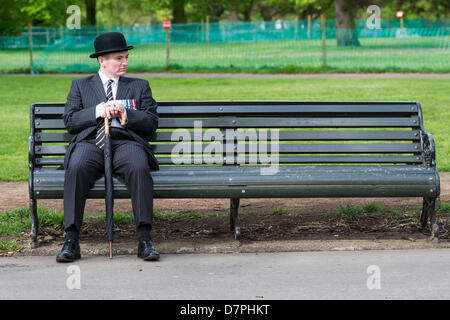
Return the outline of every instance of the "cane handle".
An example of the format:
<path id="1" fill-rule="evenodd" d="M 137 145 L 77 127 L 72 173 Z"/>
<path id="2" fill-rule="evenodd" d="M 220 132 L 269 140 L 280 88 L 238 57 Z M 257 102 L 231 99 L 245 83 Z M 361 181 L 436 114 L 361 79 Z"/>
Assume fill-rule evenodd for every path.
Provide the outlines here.
<path id="1" fill-rule="evenodd" d="M 124 127 L 126 123 L 126 118 L 123 112 L 120 112 L 121 122 L 122 123 L 120 123 L 122 127 Z"/>

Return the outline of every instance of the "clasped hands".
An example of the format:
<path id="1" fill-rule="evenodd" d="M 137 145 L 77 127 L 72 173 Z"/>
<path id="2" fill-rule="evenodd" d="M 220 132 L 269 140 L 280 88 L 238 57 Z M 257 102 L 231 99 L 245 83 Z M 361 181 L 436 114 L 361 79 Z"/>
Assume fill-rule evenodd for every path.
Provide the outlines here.
<path id="1" fill-rule="evenodd" d="M 118 101 L 112 100 L 108 101 L 103 104 L 103 108 L 100 112 L 100 116 L 103 118 L 107 117 L 109 119 L 115 118 L 120 116 L 121 113 L 124 113 L 125 108 L 124 104 Z"/>

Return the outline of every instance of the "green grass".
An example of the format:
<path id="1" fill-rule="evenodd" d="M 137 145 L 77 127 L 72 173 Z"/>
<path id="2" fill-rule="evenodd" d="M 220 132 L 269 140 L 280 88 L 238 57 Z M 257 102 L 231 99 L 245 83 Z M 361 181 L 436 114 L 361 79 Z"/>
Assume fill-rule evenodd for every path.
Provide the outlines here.
<path id="1" fill-rule="evenodd" d="M 194 210 L 190 210 L 192 211 L 184 212 L 177 212 L 169 211 L 162 213 L 161 213 L 154 211 L 154 218 L 160 220 L 162 220 L 174 218 L 184 218 L 182 217 L 195 218 L 199 217 L 202 215 L 200 213 Z"/>
<path id="2" fill-rule="evenodd" d="M 4 240 L 0 241 L 0 251 L 15 251 L 19 249 L 20 249 L 20 245 L 18 244 L 16 240 L 9 240 L 3 241 Z"/>
<path id="3" fill-rule="evenodd" d="M 179 100 L 289 100 L 312 101 L 421 101 L 424 117 L 425 130 L 433 134 L 437 147 L 437 169 L 442 172 L 450 172 L 450 133 L 447 126 L 450 121 L 450 99 L 448 93 L 450 79 L 359 79 L 257 79 L 253 78 L 245 79 L 215 78 L 211 79 L 181 78 L 148 78 L 156 101 Z M 29 105 L 36 102 L 65 102 L 73 76 L 48 76 L 0 75 L 0 124 L 0 181 L 27 181 L 28 174 Z"/>
<path id="4" fill-rule="evenodd" d="M 389 212 L 389 213 L 392 218 L 397 220 L 402 218 L 402 213 L 395 209 L 394 209 Z"/>
<path id="5" fill-rule="evenodd" d="M 365 203 L 362 207 L 362 209 L 365 213 L 369 213 L 373 215 L 379 215 L 381 214 L 383 210 L 383 206 L 380 204 L 376 202 L 367 202 L 369 203 Z"/>
<path id="6" fill-rule="evenodd" d="M 441 202 L 439 212 L 441 213 L 445 213 L 450 214 L 450 202 Z"/>
<path id="7" fill-rule="evenodd" d="M 271 210 L 270 214 L 273 215 L 284 215 L 288 213 L 287 209 L 283 207 L 277 207 L 272 210 Z"/>
<path id="8" fill-rule="evenodd" d="M 368 202 L 360 206 L 355 206 L 348 204 L 345 206 L 339 205 L 339 206 L 336 212 L 336 216 L 340 219 L 347 220 L 353 220 L 365 214 L 374 216 L 378 216 L 382 214 L 384 209 L 383 205 L 376 202 Z M 399 212 L 391 212 L 391 216 L 396 217 L 394 216 L 399 216 Z"/>
<path id="9" fill-rule="evenodd" d="M 10 210 L 3 212 L 0 216 L 0 235 L 5 236 L 21 236 L 23 232 L 29 232 L 31 225 L 30 211 L 26 208 L 20 208 L 18 209 Z M 53 226 L 59 229 L 63 230 L 64 217 L 63 213 L 55 210 L 48 210 L 40 208 L 39 207 L 38 212 L 39 224 L 42 229 L 49 226 Z"/>
<path id="10" fill-rule="evenodd" d="M 336 215 L 339 219 L 346 220 L 353 220 L 363 214 L 363 212 L 362 208 L 353 206 L 354 205 L 347 204 L 345 207 L 340 205 L 339 206 L 337 210 Z"/>

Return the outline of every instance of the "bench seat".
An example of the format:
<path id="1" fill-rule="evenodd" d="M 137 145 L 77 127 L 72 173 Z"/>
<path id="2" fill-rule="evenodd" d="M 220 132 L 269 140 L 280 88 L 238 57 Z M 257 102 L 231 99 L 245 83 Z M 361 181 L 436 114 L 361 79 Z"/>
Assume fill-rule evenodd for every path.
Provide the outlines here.
<path id="1" fill-rule="evenodd" d="M 159 126 L 157 132 L 147 139 L 160 165 L 160 170 L 152 172 L 155 198 L 230 198 L 230 226 L 237 240 L 241 236 L 237 217 L 240 198 L 265 198 L 418 197 L 423 199 L 423 209 L 419 218 L 420 227 L 425 228 L 430 221 L 431 239 L 438 241 L 438 228 L 436 211 L 439 207 L 440 185 L 435 156 L 434 137 L 424 129 L 422 108 L 419 102 L 336 102 L 269 101 L 167 101 L 158 103 Z M 72 137 L 66 130 L 62 118 L 65 103 L 37 103 L 30 106 L 29 167 L 30 210 L 32 218 L 32 236 L 37 245 L 38 222 L 37 213 L 37 199 L 63 199 L 64 185 L 64 171 L 62 167 L 68 144 Z M 119 198 L 130 198 L 125 183 L 116 177 L 114 181 L 114 197 Z M 101 177 L 89 192 L 88 198 L 104 198 L 104 181 Z"/>
<path id="2" fill-rule="evenodd" d="M 261 175 L 261 166 L 219 166 L 177 167 L 161 166 L 160 170 L 151 172 L 154 182 L 154 198 L 285 198 L 344 197 L 433 197 L 437 196 L 436 181 L 438 177 L 435 171 L 422 167 L 396 166 L 302 166 L 278 166 L 278 173 L 271 175 Z M 52 168 L 41 168 L 34 173 L 34 194 L 36 199 L 51 199 L 63 197 L 64 175 L 64 170 L 56 170 Z M 126 184 L 116 177 L 114 183 L 114 198 L 130 198 Z M 90 191 L 89 198 L 104 198 L 104 179 L 100 178 Z"/>

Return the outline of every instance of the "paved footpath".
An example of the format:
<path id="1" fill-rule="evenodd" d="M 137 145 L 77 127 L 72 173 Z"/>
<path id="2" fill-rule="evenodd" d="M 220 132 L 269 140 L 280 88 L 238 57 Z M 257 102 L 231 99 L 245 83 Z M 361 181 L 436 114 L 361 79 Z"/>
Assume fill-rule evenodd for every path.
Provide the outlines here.
<path id="1" fill-rule="evenodd" d="M 111 260 L 100 256 L 84 257 L 72 264 L 57 264 L 53 256 L 45 256 L 0 258 L 0 299 L 187 299 L 243 299 L 254 300 L 277 299 L 450 299 L 450 249 L 430 249 L 426 250 L 378 250 L 364 251 L 239 254 L 164 254 L 159 262 L 145 262 L 131 255 L 118 256 Z"/>

